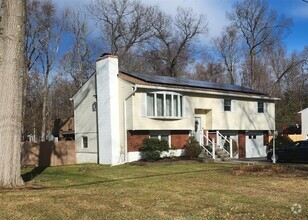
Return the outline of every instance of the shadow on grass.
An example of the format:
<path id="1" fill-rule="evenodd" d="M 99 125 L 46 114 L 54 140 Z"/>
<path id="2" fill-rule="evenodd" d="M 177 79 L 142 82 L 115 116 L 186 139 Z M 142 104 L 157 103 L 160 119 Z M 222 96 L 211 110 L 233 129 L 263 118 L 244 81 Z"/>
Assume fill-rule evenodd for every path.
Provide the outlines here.
<path id="1" fill-rule="evenodd" d="M 47 167 L 48 166 L 45 166 L 41 167 L 36 167 L 32 170 L 31 171 L 21 175 L 22 178 L 24 182 L 28 182 L 30 181 L 43 172 Z"/>

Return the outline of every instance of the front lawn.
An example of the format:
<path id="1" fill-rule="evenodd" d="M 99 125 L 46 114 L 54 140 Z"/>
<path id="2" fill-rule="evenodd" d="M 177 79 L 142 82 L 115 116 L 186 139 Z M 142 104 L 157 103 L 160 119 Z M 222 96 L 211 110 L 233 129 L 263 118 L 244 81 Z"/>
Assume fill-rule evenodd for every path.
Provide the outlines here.
<path id="1" fill-rule="evenodd" d="M 144 166 L 128 164 L 114 167 L 90 164 L 46 168 L 43 172 L 27 183 L 25 189 L 13 190 L 0 190 L 0 219 L 253 219 L 308 219 L 308 171 L 295 171 L 278 168 L 278 172 L 263 172 L 260 168 L 247 169 L 236 165 L 203 163 L 191 161 L 180 161 L 173 163 L 160 163 L 152 165 L 145 164 Z M 302 207 L 298 214 L 293 213 L 291 209 L 294 204 L 298 204 Z M 32 169 L 25 169 L 23 173 L 28 172 Z M 293 210 L 298 211 L 298 205 Z"/>

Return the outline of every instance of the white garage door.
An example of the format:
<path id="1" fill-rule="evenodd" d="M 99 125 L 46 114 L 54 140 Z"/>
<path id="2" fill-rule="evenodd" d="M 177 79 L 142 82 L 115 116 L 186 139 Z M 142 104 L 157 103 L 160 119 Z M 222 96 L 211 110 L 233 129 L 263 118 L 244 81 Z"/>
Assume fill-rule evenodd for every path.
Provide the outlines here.
<path id="1" fill-rule="evenodd" d="M 266 155 L 266 148 L 263 143 L 263 134 L 257 133 L 248 133 L 246 136 L 246 158 L 261 157 L 265 157 Z"/>

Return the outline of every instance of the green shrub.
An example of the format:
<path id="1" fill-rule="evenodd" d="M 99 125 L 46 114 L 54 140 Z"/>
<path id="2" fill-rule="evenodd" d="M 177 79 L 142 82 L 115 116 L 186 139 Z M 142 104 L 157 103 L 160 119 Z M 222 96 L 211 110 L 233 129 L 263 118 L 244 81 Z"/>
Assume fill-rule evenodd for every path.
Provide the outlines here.
<path id="1" fill-rule="evenodd" d="M 194 158 L 199 156 L 202 150 L 201 146 L 199 144 L 195 138 L 193 137 L 189 137 L 189 139 L 188 139 L 186 144 L 184 146 L 185 152 L 187 157 L 190 158 Z"/>
<path id="2" fill-rule="evenodd" d="M 165 140 L 159 140 L 155 138 L 147 138 L 143 140 L 143 146 L 139 149 L 144 152 L 144 156 L 146 161 L 155 161 L 159 159 L 162 151 L 167 151 L 169 150 L 169 146 L 167 141 Z"/>
<path id="3" fill-rule="evenodd" d="M 275 143 L 275 148 L 278 148 L 289 145 L 289 144 L 293 143 L 293 141 L 290 137 L 286 136 L 278 136 L 277 138 L 276 136 Z M 269 144 L 269 148 L 272 149 L 273 149 L 273 139 L 272 139 Z"/>

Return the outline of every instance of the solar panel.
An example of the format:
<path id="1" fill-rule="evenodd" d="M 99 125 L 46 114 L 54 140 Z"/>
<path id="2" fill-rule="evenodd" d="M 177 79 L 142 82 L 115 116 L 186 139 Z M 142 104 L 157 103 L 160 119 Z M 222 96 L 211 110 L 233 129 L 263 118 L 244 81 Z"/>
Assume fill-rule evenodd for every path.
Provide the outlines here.
<path id="1" fill-rule="evenodd" d="M 165 76 L 151 75 L 142 73 L 138 73 L 121 71 L 123 73 L 128 75 L 139 79 L 149 83 L 155 83 L 167 85 L 175 85 L 193 87 L 197 88 L 210 89 L 227 91 L 231 91 L 249 93 L 262 95 L 266 95 L 265 94 L 259 91 L 253 90 L 249 88 L 241 86 L 233 85 L 228 85 L 217 83 L 202 81 L 179 78 Z"/>

